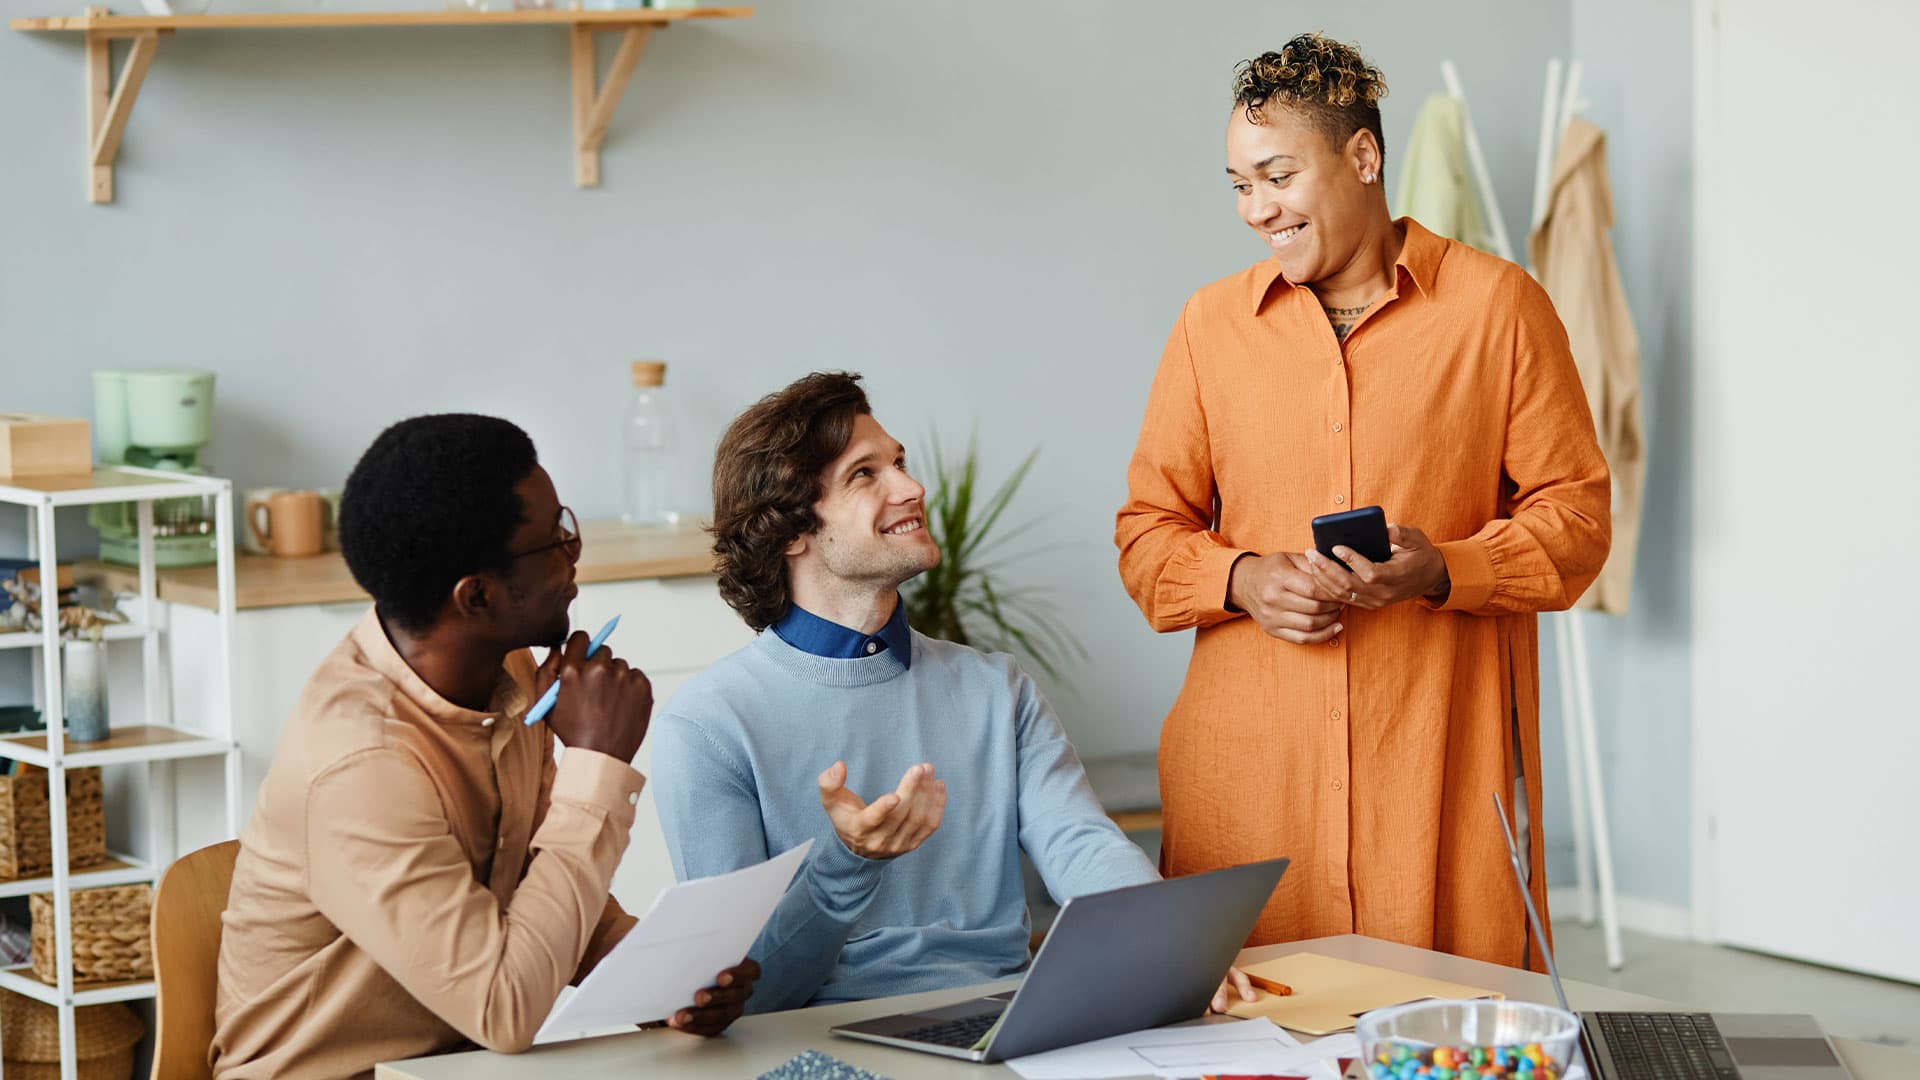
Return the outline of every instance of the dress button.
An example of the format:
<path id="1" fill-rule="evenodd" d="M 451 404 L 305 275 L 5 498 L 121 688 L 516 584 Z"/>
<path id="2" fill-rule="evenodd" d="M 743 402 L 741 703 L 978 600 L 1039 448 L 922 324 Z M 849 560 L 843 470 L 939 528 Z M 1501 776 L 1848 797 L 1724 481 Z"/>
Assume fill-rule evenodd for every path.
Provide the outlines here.
<path id="1" fill-rule="evenodd" d="M 1333 500 L 1336 505 L 1344 505 L 1345 499 L 1343 495 L 1336 494 Z"/>
<path id="2" fill-rule="evenodd" d="M 1336 648 L 1342 643 L 1339 637 L 1335 637 L 1328 640 L 1329 647 Z"/>
<path id="3" fill-rule="evenodd" d="M 1331 719 L 1338 721 L 1342 715 L 1340 710 L 1331 710 Z"/>
<path id="4" fill-rule="evenodd" d="M 629 793 L 627 802 L 628 801 L 630 806 L 637 806 L 637 804 L 639 797 L 638 793 Z"/>
<path id="5" fill-rule="evenodd" d="M 1343 425 L 1337 422 L 1332 425 L 1333 432 L 1340 433 L 1343 429 Z"/>
<path id="6" fill-rule="evenodd" d="M 878 650 L 879 646 L 877 642 L 869 641 L 866 646 L 866 651 L 868 655 L 874 655 Z"/>
<path id="7" fill-rule="evenodd" d="M 1337 779 L 1332 782 L 1332 789 L 1339 792 L 1343 787 L 1343 782 Z"/>

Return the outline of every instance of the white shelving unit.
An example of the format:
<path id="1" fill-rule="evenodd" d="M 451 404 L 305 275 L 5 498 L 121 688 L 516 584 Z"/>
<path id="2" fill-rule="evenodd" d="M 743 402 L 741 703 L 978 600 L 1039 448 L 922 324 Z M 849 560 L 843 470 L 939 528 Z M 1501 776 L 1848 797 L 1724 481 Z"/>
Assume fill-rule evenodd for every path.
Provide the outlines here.
<path id="1" fill-rule="evenodd" d="M 63 736 L 61 654 L 57 612 L 57 588 L 42 592 L 42 633 L 0 634 L 0 649 L 29 648 L 40 650 L 35 693 L 46 731 L 0 735 L 0 755 L 48 769 L 53 872 L 42 878 L 0 882 L 0 897 L 50 892 L 55 897 L 58 980 L 53 986 L 36 979 L 28 966 L 0 969 L 0 986 L 54 1006 L 59 1010 L 62 1080 L 76 1080 L 74 1007 L 153 997 L 151 979 L 74 988 L 70 894 L 73 889 L 154 881 L 175 856 L 173 760 L 224 756 L 227 835 L 238 835 L 240 755 L 233 733 L 232 684 L 232 635 L 235 601 L 231 484 L 227 480 L 121 466 L 100 466 L 89 476 L 0 484 L 0 503 L 28 507 L 33 555 L 40 561 L 42 582 L 57 582 L 56 517 L 65 508 L 128 502 L 138 505 L 140 623 L 108 629 L 107 639 L 141 641 L 144 723 L 131 725 L 118 715 L 107 740 L 69 747 Z M 176 725 L 161 652 L 165 616 L 157 598 L 157 575 L 153 542 L 154 500 L 186 497 L 213 498 L 219 604 L 217 615 L 217 689 L 209 697 L 213 712 L 191 727 Z M 105 866 L 70 873 L 65 777 L 66 768 L 140 764 L 146 771 L 147 858 L 116 853 Z"/>

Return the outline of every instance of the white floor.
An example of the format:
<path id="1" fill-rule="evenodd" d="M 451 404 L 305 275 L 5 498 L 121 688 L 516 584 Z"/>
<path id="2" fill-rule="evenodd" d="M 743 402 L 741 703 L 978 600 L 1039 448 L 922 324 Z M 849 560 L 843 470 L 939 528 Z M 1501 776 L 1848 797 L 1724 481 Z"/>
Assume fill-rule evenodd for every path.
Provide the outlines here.
<path id="1" fill-rule="evenodd" d="M 1607 971 L 1602 931 L 1570 918 L 1554 921 L 1555 956 L 1562 976 L 1711 1010 L 1729 1011 L 1810 1013 L 1819 1018 L 1830 1034 L 1920 1048 L 1920 986 L 1863 976 L 1746 951 L 1627 932 L 1623 934 L 1624 967 L 1619 973 Z"/>

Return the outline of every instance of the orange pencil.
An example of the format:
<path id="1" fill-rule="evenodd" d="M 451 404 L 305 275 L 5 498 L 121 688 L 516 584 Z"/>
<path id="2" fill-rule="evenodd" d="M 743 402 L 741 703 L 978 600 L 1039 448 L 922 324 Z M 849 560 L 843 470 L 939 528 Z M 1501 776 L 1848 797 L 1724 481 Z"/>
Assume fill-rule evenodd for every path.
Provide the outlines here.
<path id="1" fill-rule="evenodd" d="M 1248 980 L 1253 986 L 1266 991 L 1277 996 L 1290 996 L 1294 993 L 1290 986 L 1272 979 L 1248 973 Z"/>

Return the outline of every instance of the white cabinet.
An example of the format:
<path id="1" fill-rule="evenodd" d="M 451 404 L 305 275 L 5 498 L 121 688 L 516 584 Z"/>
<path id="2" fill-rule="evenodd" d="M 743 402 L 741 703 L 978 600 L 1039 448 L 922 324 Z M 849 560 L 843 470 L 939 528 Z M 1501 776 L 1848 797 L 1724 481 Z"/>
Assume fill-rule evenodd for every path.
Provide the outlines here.
<path id="1" fill-rule="evenodd" d="M 657 711 L 691 675 L 750 641 L 755 635 L 720 598 L 714 577 L 704 576 L 583 585 L 574 610 L 575 625 L 592 630 L 617 613 L 623 618 L 609 644 L 617 653 L 650 674 Z M 675 882 L 654 799 L 652 783 L 648 783 L 638 804 L 630 845 L 613 881 L 613 894 L 630 913 L 644 914 L 659 891 Z M 644 742 L 634 765 L 650 776 L 651 738 Z"/>
<path id="2" fill-rule="evenodd" d="M 241 782 L 240 822 L 248 820 L 284 727 L 314 669 L 366 613 L 366 602 L 301 605 L 240 610 L 234 622 L 233 735 L 239 746 Z M 583 584 L 573 609 L 574 626 L 592 630 L 617 613 L 624 617 L 609 644 L 621 656 L 646 671 L 653 680 L 656 703 L 664 703 L 686 678 L 752 639 L 753 634 L 723 602 L 710 575 Z M 173 700 L 180 715 L 195 715 L 211 706 L 209 676 L 217 664 L 215 613 L 184 603 L 165 604 L 172 627 Z M 658 890 L 672 883 L 673 877 L 649 784 L 639 803 L 630 847 L 614 879 L 613 893 L 628 909 L 644 913 Z M 226 838 L 217 775 L 197 762 L 180 768 L 178 827 L 183 851 Z M 648 771 L 651 747 L 644 743 L 635 767 Z"/>

